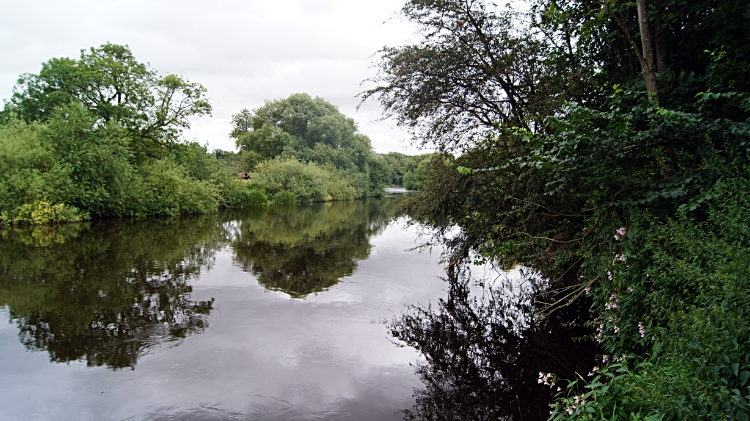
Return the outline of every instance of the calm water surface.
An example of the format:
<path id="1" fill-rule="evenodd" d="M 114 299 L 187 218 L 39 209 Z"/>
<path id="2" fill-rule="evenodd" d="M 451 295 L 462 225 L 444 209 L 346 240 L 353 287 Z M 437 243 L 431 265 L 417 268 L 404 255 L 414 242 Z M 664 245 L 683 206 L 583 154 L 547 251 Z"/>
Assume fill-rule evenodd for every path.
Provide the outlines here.
<path id="1" fill-rule="evenodd" d="M 414 349 L 395 347 L 384 323 L 401 313 L 405 305 L 434 302 L 445 295 L 437 253 L 425 254 L 406 250 L 415 246 L 416 233 L 404 229 L 405 221 L 389 218 L 396 198 L 234 212 L 168 220 L 134 221 L 119 220 L 0 231 L 0 420 L 271 420 L 284 419 L 377 420 L 402 419 L 401 410 L 413 406 L 412 389 L 422 386 L 411 365 L 420 358 Z"/>

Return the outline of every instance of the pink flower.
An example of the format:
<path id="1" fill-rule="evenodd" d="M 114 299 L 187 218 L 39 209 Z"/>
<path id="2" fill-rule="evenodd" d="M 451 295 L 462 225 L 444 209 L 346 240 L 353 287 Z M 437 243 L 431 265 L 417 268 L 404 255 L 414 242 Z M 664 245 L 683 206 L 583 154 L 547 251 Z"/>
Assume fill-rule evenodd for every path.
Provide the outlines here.
<path id="1" fill-rule="evenodd" d="M 617 230 L 615 235 L 614 236 L 615 240 L 618 240 L 624 236 L 626 232 L 626 228 L 624 227 L 622 227 Z"/>

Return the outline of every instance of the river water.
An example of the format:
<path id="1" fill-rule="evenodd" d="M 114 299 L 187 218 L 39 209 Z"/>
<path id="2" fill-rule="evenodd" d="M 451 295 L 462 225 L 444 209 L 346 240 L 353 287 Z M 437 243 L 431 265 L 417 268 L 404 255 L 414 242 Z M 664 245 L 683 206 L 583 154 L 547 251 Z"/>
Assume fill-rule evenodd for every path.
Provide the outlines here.
<path id="1" fill-rule="evenodd" d="M 284 419 L 397 420 L 414 404 L 413 391 L 422 385 L 412 366 L 420 357 L 413 348 L 395 346 L 386 325 L 409 304 L 426 305 L 446 295 L 438 254 L 406 250 L 415 246 L 416 232 L 390 216 L 398 198 L 388 198 L 292 207 L 273 207 L 161 220 L 100 220 L 87 223 L 7 229 L 0 236 L 0 420 L 279 420 Z"/>

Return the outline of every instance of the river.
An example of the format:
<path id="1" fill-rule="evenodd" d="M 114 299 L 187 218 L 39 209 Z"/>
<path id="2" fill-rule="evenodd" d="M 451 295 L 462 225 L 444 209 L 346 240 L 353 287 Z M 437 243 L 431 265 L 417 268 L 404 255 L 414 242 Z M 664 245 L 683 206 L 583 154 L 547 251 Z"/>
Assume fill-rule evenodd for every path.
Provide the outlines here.
<path id="1" fill-rule="evenodd" d="M 5 229 L 0 242 L 0 318 L 0 420 L 153 420 L 306 419 L 397 420 L 413 402 L 412 392 L 420 383 L 411 365 L 419 359 L 416 350 L 394 346 L 385 325 L 408 304 L 432 302 L 445 294 L 437 255 L 406 250 L 415 246 L 416 232 L 389 216 L 398 197 L 292 207 L 272 207 L 160 220 L 100 220 L 82 224 Z"/>
<path id="2" fill-rule="evenodd" d="M 461 271 L 447 283 L 438 246 L 427 252 L 416 251 L 418 227 L 391 216 L 401 196 L 384 198 L 288 207 L 275 206 L 177 218 L 144 220 L 114 219 L 62 225 L 7 228 L 0 231 L 0 397 L 0 420 L 363 420 L 438 419 L 546 419 L 551 390 L 537 383 L 537 372 L 553 370 L 570 376 L 587 369 L 593 350 L 559 328 L 528 331 L 529 285 L 516 275 L 490 275 L 510 282 L 490 283 L 486 274 L 478 277 Z"/>

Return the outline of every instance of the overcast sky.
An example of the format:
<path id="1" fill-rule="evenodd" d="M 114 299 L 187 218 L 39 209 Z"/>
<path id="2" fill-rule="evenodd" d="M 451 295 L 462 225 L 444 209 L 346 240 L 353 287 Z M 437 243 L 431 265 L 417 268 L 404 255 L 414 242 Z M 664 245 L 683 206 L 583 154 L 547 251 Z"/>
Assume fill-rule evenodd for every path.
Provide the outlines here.
<path id="1" fill-rule="evenodd" d="M 398 151 L 413 154 L 421 152 L 409 144 L 407 135 L 391 121 L 374 122 L 381 117 L 379 103 L 369 102 L 356 111 L 359 100 L 354 97 L 364 88 L 359 85 L 377 71 L 373 68 L 374 54 L 385 45 L 396 46 L 413 41 L 416 28 L 397 17 L 404 0 L 351 1 L 337 0 L 251 0 L 247 1 L 227 0 L 202 1 L 186 0 L 71 1 L 57 0 L 3 0 L 0 19 L 0 98 L 7 99 L 18 76 L 23 73 L 38 73 L 42 63 L 53 57 L 79 58 L 80 50 L 108 42 L 129 45 L 137 60 L 148 63 L 161 74 L 174 73 L 204 85 L 213 106 L 213 116 L 194 119 L 186 137 L 219 149 L 234 150 L 234 141 L 228 137 L 231 115 L 244 108 L 253 109 L 263 105 L 264 100 L 281 99 L 299 91 L 321 97 L 338 106 L 341 112 L 357 121 L 361 132 L 369 136 L 376 152 Z"/>

